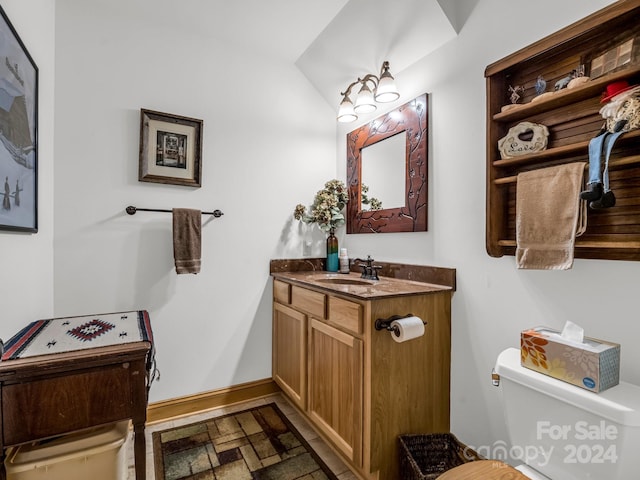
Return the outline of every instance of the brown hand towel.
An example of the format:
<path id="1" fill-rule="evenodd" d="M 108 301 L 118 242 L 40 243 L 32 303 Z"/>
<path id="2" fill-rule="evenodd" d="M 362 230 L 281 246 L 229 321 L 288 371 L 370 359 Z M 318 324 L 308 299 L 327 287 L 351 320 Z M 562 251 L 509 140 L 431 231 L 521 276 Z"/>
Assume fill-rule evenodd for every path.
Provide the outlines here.
<path id="1" fill-rule="evenodd" d="M 177 274 L 199 273 L 201 265 L 201 210 L 176 208 L 173 211 L 173 241 L 175 265 Z"/>
<path id="2" fill-rule="evenodd" d="M 520 173 L 517 178 L 516 203 L 516 264 L 519 269 L 532 269 L 565 270 L 573 267 L 574 249 L 576 235 L 582 234 L 586 226 L 586 202 L 580 200 L 579 195 L 582 188 L 585 163 L 578 162 Z"/>

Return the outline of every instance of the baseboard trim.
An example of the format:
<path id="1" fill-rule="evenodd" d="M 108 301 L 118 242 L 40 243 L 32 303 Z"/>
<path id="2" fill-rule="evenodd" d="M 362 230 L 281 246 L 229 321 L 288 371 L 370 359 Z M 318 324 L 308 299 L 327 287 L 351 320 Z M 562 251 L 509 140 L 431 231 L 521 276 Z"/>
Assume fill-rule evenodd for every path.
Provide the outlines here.
<path id="1" fill-rule="evenodd" d="M 228 405 L 261 397 L 267 395 L 280 392 L 281 391 L 272 378 L 235 385 L 227 388 L 151 403 L 147 409 L 147 425 L 161 422 L 176 418 L 185 416 Z"/>

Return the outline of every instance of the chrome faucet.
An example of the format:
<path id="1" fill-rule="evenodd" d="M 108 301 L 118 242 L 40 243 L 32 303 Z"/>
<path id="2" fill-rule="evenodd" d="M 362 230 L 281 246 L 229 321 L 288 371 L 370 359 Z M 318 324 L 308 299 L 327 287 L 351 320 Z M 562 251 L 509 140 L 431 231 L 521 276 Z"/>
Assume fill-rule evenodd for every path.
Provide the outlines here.
<path id="1" fill-rule="evenodd" d="M 365 279 L 374 280 L 379 280 L 378 274 L 378 270 L 383 267 L 380 265 L 373 265 L 374 260 L 369 254 L 366 260 L 363 260 L 367 263 L 358 263 L 358 266 L 362 268 L 361 278 Z M 357 262 L 364 262 L 361 259 L 357 258 L 352 261 L 353 265 Z"/>

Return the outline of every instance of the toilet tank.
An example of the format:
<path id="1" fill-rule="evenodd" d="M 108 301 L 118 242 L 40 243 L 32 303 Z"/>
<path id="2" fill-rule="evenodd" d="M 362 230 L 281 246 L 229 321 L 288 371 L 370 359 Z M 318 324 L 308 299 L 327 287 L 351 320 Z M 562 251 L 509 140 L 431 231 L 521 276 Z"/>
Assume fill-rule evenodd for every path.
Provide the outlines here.
<path id="1" fill-rule="evenodd" d="M 601 393 L 591 392 L 520 366 L 520 349 L 510 348 L 498 355 L 495 370 L 499 375 L 502 394 L 502 405 L 509 437 L 507 460 L 525 463 L 553 480 L 582 480 L 591 479 L 630 480 L 640 478 L 640 387 L 624 382 Z"/>

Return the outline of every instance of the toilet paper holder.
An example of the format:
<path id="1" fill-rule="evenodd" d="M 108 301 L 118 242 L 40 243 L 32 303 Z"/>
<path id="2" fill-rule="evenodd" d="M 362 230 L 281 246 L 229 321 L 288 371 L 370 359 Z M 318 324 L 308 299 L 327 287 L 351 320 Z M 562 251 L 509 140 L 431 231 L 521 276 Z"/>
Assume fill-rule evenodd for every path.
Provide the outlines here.
<path id="1" fill-rule="evenodd" d="M 379 318 L 376 320 L 374 326 L 377 331 L 383 330 L 392 331 L 394 335 L 399 336 L 400 332 L 397 326 L 392 326 L 391 323 L 396 320 L 415 316 L 411 313 L 403 316 L 399 315 L 395 315 L 385 319 Z M 427 326 L 427 322 L 423 320 L 423 324 Z"/>

